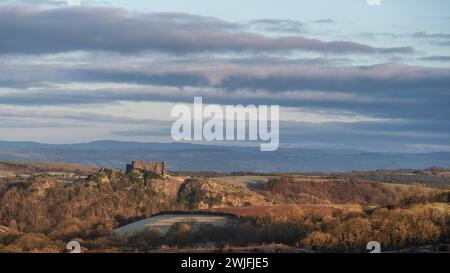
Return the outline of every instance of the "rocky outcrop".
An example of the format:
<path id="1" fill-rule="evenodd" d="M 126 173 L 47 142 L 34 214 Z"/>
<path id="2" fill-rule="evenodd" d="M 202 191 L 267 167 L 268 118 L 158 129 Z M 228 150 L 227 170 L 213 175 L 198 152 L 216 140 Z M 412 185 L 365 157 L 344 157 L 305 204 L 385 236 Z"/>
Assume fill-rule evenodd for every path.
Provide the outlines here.
<path id="1" fill-rule="evenodd" d="M 95 174 L 88 176 L 87 181 L 88 183 L 99 184 L 105 184 L 110 183 L 115 180 L 119 179 L 122 174 L 121 172 L 116 170 L 105 168 L 101 168 Z"/>
<path id="2" fill-rule="evenodd" d="M 180 187 L 183 182 L 176 179 L 170 178 L 165 178 L 163 179 L 157 179 L 151 182 L 151 186 L 153 190 L 161 194 L 164 199 L 169 200 L 175 202 L 177 201 L 177 198 Z"/>
<path id="3" fill-rule="evenodd" d="M 10 231 L 8 227 L 4 226 L 0 226 L 0 234 L 3 233 L 8 233 Z"/>
<path id="4" fill-rule="evenodd" d="M 266 198 L 256 193 L 249 190 L 222 182 L 212 181 L 205 178 L 195 178 L 193 179 L 187 179 L 180 187 L 178 194 L 178 202 L 186 206 L 191 209 L 203 209 L 223 207 L 231 207 L 263 205 L 267 205 L 271 204 Z"/>
<path id="5" fill-rule="evenodd" d="M 47 190 L 51 188 L 56 186 L 57 182 L 52 179 L 54 178 L 44 175 L 37 175 L 39 176 L 34 176 L 29 179 L 29 184 L 30 190 L 39 196 L 44 196 Z"/>

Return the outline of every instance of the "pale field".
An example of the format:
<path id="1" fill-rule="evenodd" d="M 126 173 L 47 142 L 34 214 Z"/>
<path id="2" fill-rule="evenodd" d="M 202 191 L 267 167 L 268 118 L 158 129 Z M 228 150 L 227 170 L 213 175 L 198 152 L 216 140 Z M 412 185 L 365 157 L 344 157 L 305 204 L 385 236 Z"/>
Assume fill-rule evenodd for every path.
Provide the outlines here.
<path id="1" fill-rule="evenodd" d="M 66 176 L 71 177 L 75 175 L 75 173 L 71 172 L 46 172 L 46 174 L 53 176 Z"/>
<path id="2" fill-rule="evenodd" d="M 266 183 L 269 179 L 275 176 L 227 176 L 229 177 L 224 177 L 210 178 L 214 181 L 219 181 L 231 184 L 235 186 L 252 189 L 258 189 Z M 329 178 L 322 176 L 311 176 L 295 175 L 295 181 L 300 183 L 303 182 L 319 182 L 340 181 L 347 181 L 347 179 L 333 178 Z M 388 187 L 393 188 L 399 191 L 403 191 L 407 190 L 413 186 L 409 184 L 398 184 L 388 183 L 373 181 L 365 181 L 361 180 L 361 182 L 378 183 Z M 433 190 L 432 188 L 422 187 L 418 187 L 423 190 L 428 192 Z"/>
<path id="3" fill-rule="evenodd" d="M 228 183 L 233 185 L 236 186 L 244 188 L 253 189 L 260 187 L 260 186 L 265 184 L 272 177 L 268 176 L 229 176 L 227 177 L 223 177 L 211 178 L 212 181 L 220 181 Z"/>
<path id="4" fill-rule="evenodd" d="M 194 214 L 167 214 L 165 215 L 160 215 L 144 219 L 130 224 L 122 227 L 115 230 L 114 233 L 121 235 L 128 236 L 147 230 L 154 228 L 158 230 L 163 234 L 168 232 L 171 226 L 177 223 L 188 222 L 194 222 L 197 226 L 201 225 L 224 226 L 231 221 L 231 217 L 210 215 Z"/>
<path id="5" fill-rule="evenodd" d="M 252 189 L 258 189 L 266 183 L 271 178 L 273 178 L 277 176 L 229 176 L 225 177 L 221 177 L 211 178 L 211 180 L 216 181 L 220 181 L 224 182 L 240 187 Z M 327 178 L 323 176 L 320 176 L 294 175 L 296 181 L 301 182 L 305 181 L 322 182 L 326 182 L 331 180 L 338 181 L 346 181 L 343 179 Z"/>
<path id="6" fill-rule="evenodd" d="M 16 172 L 12 171 L 9 171 L 3 170 L 1 171 L 0 172 L 0 178 L 16 177 L 14 176 L 16 176 Z"/>
<path id="7" fill-rule="evenodd" d="M 328 178 L 324 176 L 293 176 L 295 177 L 295 181 L 299 182 L 303 182 L 305 181 L 310 182 L 308 181 L 319 182 L 329 182 L 330 180 L 337 181 L 346 181 L 346 179 L 338 178 Z"/>

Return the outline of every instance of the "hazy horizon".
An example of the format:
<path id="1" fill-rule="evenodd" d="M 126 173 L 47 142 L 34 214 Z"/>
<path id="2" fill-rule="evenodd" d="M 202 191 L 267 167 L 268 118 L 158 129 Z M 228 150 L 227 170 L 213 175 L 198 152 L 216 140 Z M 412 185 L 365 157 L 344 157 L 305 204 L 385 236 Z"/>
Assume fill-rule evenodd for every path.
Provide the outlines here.
<path id="1" fill-rule="evenodd" d="M 182 146 L 184 145 L 189 146 L 209 147 L 238 148 L 250 148 L 256 151 L 259 150 L 260 143 L 238 142 L 207 142 L 209 141 L 199 142 L 194 141 L 188 142 L 169 141 L 165 142 L 151 141 L 146 142 L 144 141 L 126 141 L 107 139 L 100 139 L 86 142 L 75 142 L 69 143 L 65 142 L 57 143 L 50 143 L 35 141 L 24 141 L 4 140 L 0 140 L 0 144 L 5 143 L 15 144 L 22 143 L 28 143 L 41 145 L 60 146 L 85 145 L 88 144 L 111 143 L 131 144 L 166 145 L 173 145 L 171 144 Z M 378 150 L 371 150 L 369 149 L 365 150 L 349 148 L 335 148 L 337 147 L 321 148 L 315 147 L 311 148 L 300 146 L 280 146 L 279 149 L 292 149 L 318 151 L 349 151 L 367 153 L 394 154 L 417 154 L 440 153 L 450 153 L 450 151 L 427 151 L 403 152 L 389 151 L 381 152 Z"/>

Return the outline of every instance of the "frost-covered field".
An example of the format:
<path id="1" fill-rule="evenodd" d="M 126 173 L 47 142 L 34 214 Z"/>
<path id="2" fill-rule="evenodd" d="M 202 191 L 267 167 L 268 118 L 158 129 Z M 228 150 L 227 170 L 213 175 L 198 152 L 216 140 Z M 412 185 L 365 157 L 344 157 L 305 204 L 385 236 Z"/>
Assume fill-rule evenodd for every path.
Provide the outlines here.
<path id="1" fill-rule="evenodd" d="M 223 226 L 227 224 L 231 220 L 229 217 L 223 216 L 206 215 L 198 214 L 168 214 L 164 215 L 160 215 L 144 219 L 122 227 L 115 230 L 114 233 L 121 235 L 130 235 L 141 232 L 148 229 L 154 228 L 159 230 L 163 233 L 167 233 L 172 225 L 183 222 L 193 222 L 197 225 L 204 225 Z"/>

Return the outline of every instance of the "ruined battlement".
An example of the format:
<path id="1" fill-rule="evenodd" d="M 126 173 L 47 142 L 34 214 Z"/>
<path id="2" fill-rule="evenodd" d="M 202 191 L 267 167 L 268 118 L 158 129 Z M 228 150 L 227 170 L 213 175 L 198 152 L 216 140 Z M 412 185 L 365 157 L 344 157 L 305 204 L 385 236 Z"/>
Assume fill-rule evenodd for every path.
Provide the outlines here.
<path id="1" fill-rule="evenodd" d="M 134 161 L 130 164 L 127 164 L 126 169 L 126 173 L 131 173 L 135 170 L 143 170 L 147 171 L 152 172 L 158 175 L 163 176 L 167 174 L 167 169 L 166 162 L 145 162 L 141 160 L 137 160 L 139 161 Z"/>

